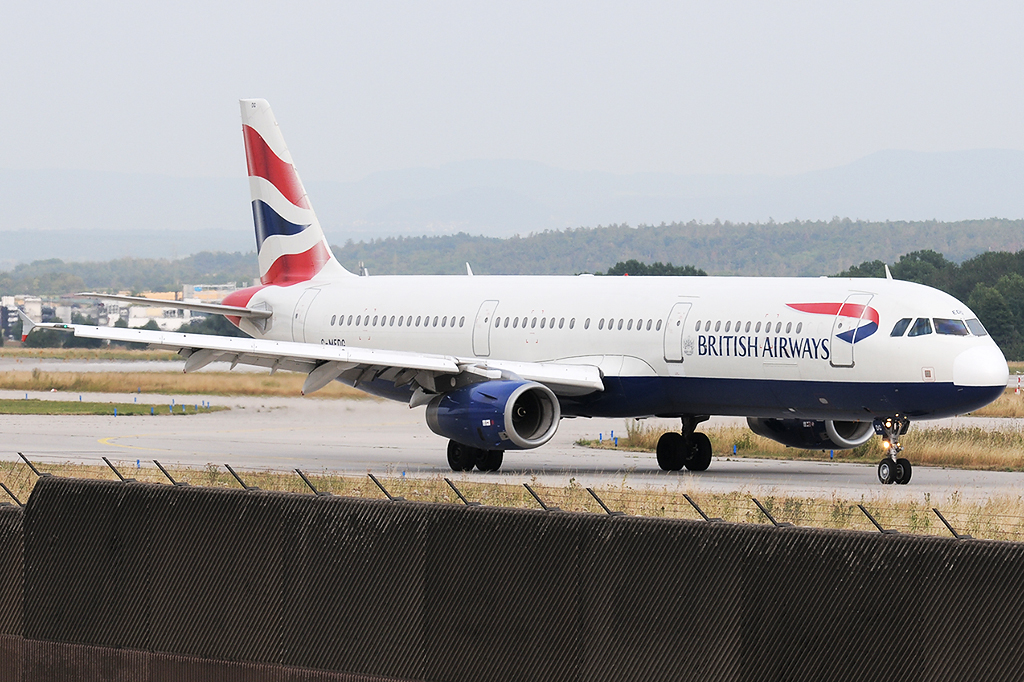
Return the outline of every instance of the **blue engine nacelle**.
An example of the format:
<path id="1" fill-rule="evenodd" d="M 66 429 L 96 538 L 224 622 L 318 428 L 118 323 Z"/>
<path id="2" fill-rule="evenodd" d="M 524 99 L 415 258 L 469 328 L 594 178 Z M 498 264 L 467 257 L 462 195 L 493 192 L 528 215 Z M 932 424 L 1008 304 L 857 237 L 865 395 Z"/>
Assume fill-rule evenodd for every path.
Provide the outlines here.
<path id="1" fill-rule="evenodd" d="M 488 450 L 511 450 L 536 448 L 549 441 L 557 429 L 560 418 L 560 406 L 557 398 L 549 388 L 536 382 L 505 380 L 492 380 L 466 386 L 434 397 L 428 404 L 426 410 L 426 423 L 434 433 L 465 445 Z"/>
<path id="2" fill-rule="evenodd" d="M 818 420 L 748 418 L 748 426 L 754 433 L 791 447 L 807 449 L 851 449 L 866 443 L 874 434 L 873 422 Z"/>

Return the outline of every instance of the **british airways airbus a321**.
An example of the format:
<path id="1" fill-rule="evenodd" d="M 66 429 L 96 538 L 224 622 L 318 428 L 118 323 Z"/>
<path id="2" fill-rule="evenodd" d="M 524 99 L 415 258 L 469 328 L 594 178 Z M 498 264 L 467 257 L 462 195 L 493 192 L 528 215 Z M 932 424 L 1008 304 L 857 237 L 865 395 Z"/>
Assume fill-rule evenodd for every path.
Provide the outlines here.
<path id="1" fill-rule="evenodd" d="M 448 440 L 447 459 L 453 471 L 498 471 L 505 451 L 538 448 L 553 438 L 562 417 L 680 418 L 681 430 L 663 434 L 657 445 L 657 462 L 663 470 L 705 471 L 712 462 L 712 446 L 697 426 L 712 415 L 745 416 L 754 432 L 790 446 L 809 449 L 854 448 L 879 433 L 889 452 L 877 467 L 880 482 L 905 484 L 911 479 L 911 463 L 901 455 L 900 439 L 913 420 L 947 417 L 981 408 L 1003 393 L 1009 376 L 1005 358 L 973 313 L 960 301 L 932 288 L 891 279 L 535 276 L 354 276 L 342 267 L 331 252 L 267 101 L 240 100 L 261 284 L 231 293 L 220 305 L 173 305 L 226 316 L 252 339 L 74 325 L 35 325 L 24 317 L 26 334 L 34 325 L 64 329 L 82 337 L 146 343 L 176 350 L 185 358 L 185 373 L 217 360 L 308 373 L 302 393 L 309 394 L 335 381 L 424 410 L 429 429 Z M 133 297 L 87 294 L 92 297 L 133 302 Z"/>

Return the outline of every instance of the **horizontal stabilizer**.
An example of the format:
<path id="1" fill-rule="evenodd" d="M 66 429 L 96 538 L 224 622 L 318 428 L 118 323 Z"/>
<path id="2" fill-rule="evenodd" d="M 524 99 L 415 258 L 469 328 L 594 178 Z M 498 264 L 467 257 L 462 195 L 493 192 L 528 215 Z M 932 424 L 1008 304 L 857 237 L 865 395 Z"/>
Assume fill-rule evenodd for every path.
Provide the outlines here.
<path id="1" fill-rule="evenodd" d="M 153 299 L 142 297 L 83 292 L 73 295 L 77 297 L 115 301 L 156 307 L 181 309 L 212 314 L 228 315 L 245 318 L 264 319 L 272 316 L 272 311 L 220 304 L 194 303 L 190 302 Z"/>

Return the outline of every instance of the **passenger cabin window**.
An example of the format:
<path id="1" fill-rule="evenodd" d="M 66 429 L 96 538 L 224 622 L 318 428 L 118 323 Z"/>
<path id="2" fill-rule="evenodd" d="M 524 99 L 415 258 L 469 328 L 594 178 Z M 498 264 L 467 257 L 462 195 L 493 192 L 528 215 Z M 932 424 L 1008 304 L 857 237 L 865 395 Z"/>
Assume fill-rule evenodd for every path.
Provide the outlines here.
<path id="1" fill-rule="evenodd" d="M 761 330 L 762 323 L 760 321 L 756 323 L 755 329 L 755 333 L 759 333 Z"/>
<path id="2" fill-rule="evenodd" d="M 797 334 L 801 333 L 802 329 L 802 322 L 801 322 L 797 324 L 796 328 L 796 332 Z"/>
<path id="3" fill-rule="evenodd" d="M 791 331 L 792 327 L 792 323 L 790 321 L 786 326 L 786 332 L 788 335 Z"/>
<path id="4" fill-rule="evenodd" d="M 775 332 L 777 334 L 781 332 L 782 323 L 780 322 L 779 321 L 776 325 Z"/>
<path id="5" fill-rule="evenodd" d="M 912 318 L 903 318 L 896 323 L 890 335 L 892 337 L 902 337 L 912 321 Z"/>
<path id="6" fill-rule="evenodd" d="M 657 322 L 656 329 L 658 331 L 660 331 L 662 326 L 662 320 L 658 320 Z"/>
<path id="7" fill-rule="evenodd" d="M 931 334 L 932 332 L 931 320 L 927 318 L 918 318 L 913 325 L 908 335 L 909 337 L 913 337 Z"/>
<path id="8" fill-rule="evenodd" d="M 749 333 L 751 329 L 751 323 L 752 322 L 748 321 L 745 326 L 744 332 L 747 333 Z"/>
<path id="9" fill-rule="evenodd" d="M 944 335 L 966 336 L 970 334 L 966 325 L 962 320 L 956 319 L 934 318 L 935 330 L 937 334 Z"/>
<path id="10" fill-rule="evenodd" d="M 984 336 L 988 335 L 987 331 L 982 324 L 977 318 L 973 318 L 966 321 L 966 324 L 972 333 L 976 336 Z"/>

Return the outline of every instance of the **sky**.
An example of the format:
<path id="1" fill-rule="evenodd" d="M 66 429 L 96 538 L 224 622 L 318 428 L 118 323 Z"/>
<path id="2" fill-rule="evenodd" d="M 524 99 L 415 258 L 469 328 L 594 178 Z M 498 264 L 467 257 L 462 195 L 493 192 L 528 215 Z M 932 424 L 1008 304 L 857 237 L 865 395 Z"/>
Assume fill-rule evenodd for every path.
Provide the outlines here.
<path id="1" fill-rule="evenodd" d="M 1024 4 L 1017 2 L 874 1 L 848 2 L 558 2 L 292 2 L 189 0 L 167 3 L 112 1 L 75 3 L 43 1 L 6 4 L 0 24 L 1 169 L 73 169 L 223 178 L 245 176 L 237 99 L 249 96 L 269 99 L 304 179 L 352 181 L 376 172 L 475 159 L 524 159 L 572 170 L 643 173 L 787 175 L 840 166 L 881 150 L 947 151 L 986 148 L 1024 150 Z"/>

